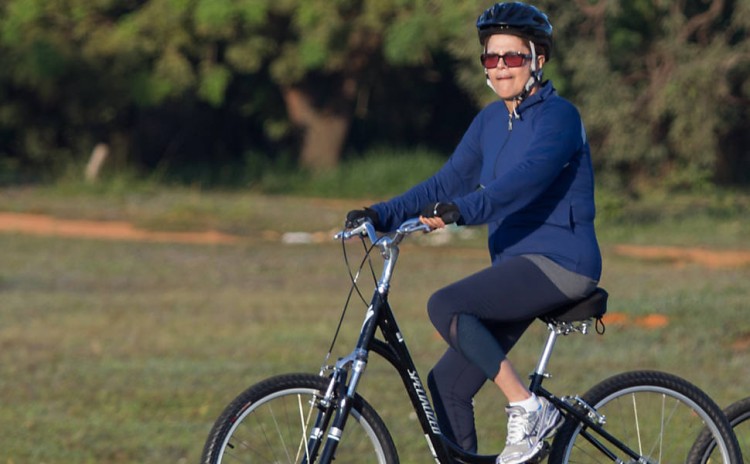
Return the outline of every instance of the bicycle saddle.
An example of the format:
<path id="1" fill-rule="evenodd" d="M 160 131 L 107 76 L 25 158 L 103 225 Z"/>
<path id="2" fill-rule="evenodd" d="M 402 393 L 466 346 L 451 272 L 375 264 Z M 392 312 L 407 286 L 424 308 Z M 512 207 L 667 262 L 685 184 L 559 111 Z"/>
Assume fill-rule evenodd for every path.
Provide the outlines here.
<path id="1" fill-rule="evenodd" d="M 599 319 L 606 313 L 608 294 L 603 288 L 596 288 L 593 293 L 582 300 L 563 306 L 541 316 L 540 319 L 547 323 L 554 322 L 563 322 L 567 323 L 581 321 L 591 318 Z"/>

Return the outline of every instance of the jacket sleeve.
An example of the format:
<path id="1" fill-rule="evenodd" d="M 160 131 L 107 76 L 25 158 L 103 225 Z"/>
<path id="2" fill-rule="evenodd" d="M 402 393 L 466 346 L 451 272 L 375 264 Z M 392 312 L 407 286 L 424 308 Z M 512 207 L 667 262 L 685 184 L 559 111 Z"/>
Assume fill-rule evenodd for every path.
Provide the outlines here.
<path id="1" fill-rule="evenodd" d="M 561 100 L 560 104 L 550 105 L 538 114 L 534 122 L 533 139 L 521 161 L 480 190 L 468 194 L 453 200 L 459 208 L 463 222 L 468 225 L 482 224 L 502 219 L 525 207 L 546 190 L 558 176 L 584 144 L 584 137 L 581 119 L 577 109 L 568 103 Z"/>
<path id="2" fill-rule="evenodd" d="M 419 215 L 423 208 L 429 204 L 437 202 L 448 202 L 457 197 L 461 197 L 476 189 L 478 185 L 482 158 L 479 140 L 483 124 L 482 111 L 474 119 L 452 155 L 436 174 L 413 187 L 403 194 L 386 201 L 371 206 L 378 214 L 381 229 L 387 231 L 393 230 L 405 220 Z"/>

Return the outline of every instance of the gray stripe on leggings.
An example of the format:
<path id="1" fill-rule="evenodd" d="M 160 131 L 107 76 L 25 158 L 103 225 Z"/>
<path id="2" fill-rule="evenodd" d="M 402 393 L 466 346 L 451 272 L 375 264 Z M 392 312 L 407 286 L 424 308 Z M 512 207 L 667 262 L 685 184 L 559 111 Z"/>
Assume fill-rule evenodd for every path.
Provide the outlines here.
<path id="1" fill-rule="evenodd" d="M 536 265 L 552 282 L 565 296 L 574 300 L 578 300 L 587 296 L 596 289 L 598 282 L 586 276 L 571 271 L 561 266 L 545 256 L 537 254 L 527 254 L 522 256 Z"/>

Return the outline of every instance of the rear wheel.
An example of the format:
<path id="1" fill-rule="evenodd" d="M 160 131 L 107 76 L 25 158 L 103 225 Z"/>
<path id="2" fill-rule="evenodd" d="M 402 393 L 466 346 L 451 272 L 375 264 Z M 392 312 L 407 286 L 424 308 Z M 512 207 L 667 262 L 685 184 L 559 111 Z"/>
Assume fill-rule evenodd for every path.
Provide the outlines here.
<path id="1" fill-rule="evenodd" d="M 750 456 L 750 396 L 732 404 L 724 410 L 736 436 L 742 453 L 746 456 Z M 700 456 L 699 463 L 711 463 L 716 462 L 716 444 L 706 429 L 695 443 L 695 451 Z"/>
<path id="2" fill-rule="evenodd" d="M 707 434 L 717 443 L 714 463 L 738 464 L 743 462 L 737 441 L 726 418 L 716 404 L 698 388 L 685 380 L 666 373 L 649 371 L 637 371 L 622 374 L 612 377 L 595 386 L 583 396 L 583 400 L 607 420 L 604 429 L 641 456 L 645 463 L 701 462 L 695 452 L 694 444 L 702 432 Z M 549 463 L 599 463 L 610 461 L 582 435 L 588 430 L 574 420 L 567 420 L 554 439 Z M 603 442 L 623 463 L 636 462 L 633 458 L 608 443 Z"/>
<path id="3" fill-rule="evenodd" d="M 214 425 L 205 444 L 202 459 L 202 464 L 239 463 L 299 463 L 306 462 L 310 436 L 320 408 L 320 401 L 328 385 L 328 380 L 318 376 L 306 374 L 289 374 L 271 378 L 249 388 L 237 397 L 224 411 Z M 368 403 L 357 394 L 354 400 L 350 415 L 336 452 L 335 463 L 369 463 L 388 464 L 399 463 L 394 443 L 382 420 Z M 323 431 L 321 440 L 325 440 L 327 433 Z"/>

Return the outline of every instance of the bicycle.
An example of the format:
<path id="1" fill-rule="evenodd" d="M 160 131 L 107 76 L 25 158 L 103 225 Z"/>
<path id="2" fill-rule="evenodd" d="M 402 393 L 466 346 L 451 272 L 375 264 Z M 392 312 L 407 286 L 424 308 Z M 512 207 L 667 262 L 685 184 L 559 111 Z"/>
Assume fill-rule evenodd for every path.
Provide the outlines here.
<path id="1" fill-rule="evenodd" d="M 739 443 L 741 452 L 745 454 L 750 453 L 750 397 L 746 397 L 735 402 L 726 407 L 724 411 L 734 431 Z M 714 462 L 715 459 L 713 455 L 716 450 L 716 444 L 708 432 L 704 431 L 695 444 L 696 451 L 701 457 L 701 463 Z"/>
<path id="2" fill-rule="evenodd" d="M 335 237 L 343 242 L 357 236 L 362 240 L 367 252 L 355 276 L 350 272 L 352 285 L 344 312 L 357 285 L 357 277 L 374 249 L 383 256 L 382 272 L 364 317 L 355 348 L 332 366 L 323 365 L 318 375 L 302 373 L 280 375 L 260 382 L 246 389 L 226 407 L 214 424 L 205 443 L 202 458 L 204 464 L 236 462 L 341 463 L 399 463 L 398 454 L 389 430 L 374 408 L 357 392 L 371 353 L 379 354 L 397 370 L 418 419 L 432 457 L 437 463 L 494 463 L 496 455 L 479 455 L 467 453 L 442 435 L 435 413 L 388 301 L 390 284 L 399 254 L 399 244 L 410 234 L 430 231 L 416 218 L 403 223 L 394 234 L 378 236 L 372 224 L 365 220 L 354 228 L 342 230 Z M 541 318 L 549 332 L 530 382 L 530 390 L 554 403 L 566 419 L 552 441 L 534 461 L 539 463 L 547 454 L 549 463 L 610 461 L 618 463 L 698 462 L 694 447 L 695 440 L 704 428 L 716 444 L 718 462 L 741 464 L 742 458 L 730 425 L 718 406 L 696 386 L 671 374 L 653 371 L 636 371 L 616 375 L 598 384 L 581 396 L 556 396 L 542 386 L 555 343 L 559 336 L 587 332 L 595 320 L 598 328 L 606 308 L 608 293 L 598 288 L 593 294 L 581 301 L 555 310 Z"/>

